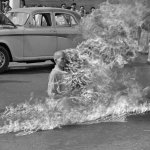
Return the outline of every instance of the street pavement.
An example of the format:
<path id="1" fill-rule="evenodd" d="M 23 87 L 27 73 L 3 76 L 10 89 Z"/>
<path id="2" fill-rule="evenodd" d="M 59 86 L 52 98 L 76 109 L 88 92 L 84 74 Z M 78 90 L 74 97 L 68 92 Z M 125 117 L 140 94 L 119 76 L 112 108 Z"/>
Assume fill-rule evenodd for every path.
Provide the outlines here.
<path id="1" fill-rule="evenodd" d="M 9 70 L 4 73 L 0 75 L 0 110 L 7 106 L 11 104 L 15 104 L 14 105 L 29 99 L 31 95 L 37 97 L 43 97 L 47 96 L 47 91 L 48 77 L 53 67 L 53 64 L 49 61 L 42 63 L 24 64 L 26 63 L 11 63 L 9 66 Z"/>
<path id="2" fill-rule="evenodd" d="M 0 150 L 150 150 L 150 115 L 148 112 L 147 114 L 134 116 L 128 118 L 126 122 L 115 122 L 103 123 L 87 125 L 76 125 L 68 126 L 52 130 L 46 131 L 40 131 L 33 134 L 19 137 L 13 133 L 5 134 L 0 135 Z M 47 91 L 48 77 L 50 72 L 53 67 L 49 61 L 45 63 L 31 64 L 22 64 L 12 63 L 8 71 L 0 75 L 0 108 L 2 111 L 4 107 L 11 104 L 16 104 L 22 102 L 29 99 L 31 94 L 37 97 L 47 97 L 46 89 Z M 134 67 L 136 70 L 136 77 L 140 84 L 144 87 L 150 85 L 150 65 L 146 63 L 147 55 L 143 55 L 138 57 L 135 63 L 127 67 L 132 70 Z"/>

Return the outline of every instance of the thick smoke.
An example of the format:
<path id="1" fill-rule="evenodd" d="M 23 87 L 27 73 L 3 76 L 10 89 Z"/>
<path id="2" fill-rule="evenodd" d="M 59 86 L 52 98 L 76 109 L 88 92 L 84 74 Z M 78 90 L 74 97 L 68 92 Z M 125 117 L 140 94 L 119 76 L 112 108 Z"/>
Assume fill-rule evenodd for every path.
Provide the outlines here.
<path id="1" fill-rule="evenodd" d="M 103 2 L 97 10 L 82 20 L 80 27 L 85 40 L 74 49 L 68 49 L 63 51 L 68 61 L 67 66 L 67 71 L 69 72 L 63 79 L 62 83 L 66 85 L 68 90 L 70 91 L 68 95 L 63 97 L 56 101 L 50 97 L 45 98 L 43 101 L 33 98 L 29 101 L 25 103 L 19 104 L 15 107 L 10 106 L 6 108 L 6 111 L 0 116 L 3 123 L 0 129 L 0 133 L 15 132 L 19 132 L 20 135 L 32 133 L 38 130 L 47 130 L 69 124 L 77 124 L 98 122 L 105 121 L 124 121 L 125 117 L 131 113 L 141 113 L 149 110 L 149 105 L 145 103 L 141 105 L 139 102 L 143 101 L 142 90 L 135 79 L 135 71 L 129 72 L 125 65 L 132 63 L 141 49 L 138 45 L 138 28 L 142 21 L 142 17 L 146 9 L 140 4 L 131 5 L 119 4 L 116 5 Z"/>

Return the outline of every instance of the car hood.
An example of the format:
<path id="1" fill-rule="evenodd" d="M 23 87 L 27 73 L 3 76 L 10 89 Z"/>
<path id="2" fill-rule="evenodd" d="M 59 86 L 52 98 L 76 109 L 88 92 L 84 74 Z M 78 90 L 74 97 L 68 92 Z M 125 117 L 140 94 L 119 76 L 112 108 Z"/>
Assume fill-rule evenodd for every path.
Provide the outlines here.
<path id="1" fill-rule="evenodd" d="M 16 28 L 16 24 L 15 26 L 12 22 L 4 13 L 0 12 L 0 29 L 3 28 Z"/>

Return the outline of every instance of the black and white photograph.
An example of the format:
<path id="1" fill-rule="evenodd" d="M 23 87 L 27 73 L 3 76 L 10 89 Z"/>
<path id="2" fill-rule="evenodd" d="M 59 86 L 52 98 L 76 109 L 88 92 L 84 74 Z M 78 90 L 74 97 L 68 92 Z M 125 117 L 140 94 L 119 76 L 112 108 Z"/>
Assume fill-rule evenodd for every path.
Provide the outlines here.
<path id="1" fill-rule="evenodd" d="M 150 0 L 0 0 L 0 150 L 150 150 Z"/>

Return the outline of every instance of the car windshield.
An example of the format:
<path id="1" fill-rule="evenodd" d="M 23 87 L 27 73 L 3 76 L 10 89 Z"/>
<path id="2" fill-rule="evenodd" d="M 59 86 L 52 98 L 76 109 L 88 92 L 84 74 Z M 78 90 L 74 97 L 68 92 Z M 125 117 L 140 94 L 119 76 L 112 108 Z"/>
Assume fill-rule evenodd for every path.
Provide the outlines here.
<path id="1" fill-rule="evenodd" d="M 19 26 L 23 26 L 26 22 L 29 16 L 29 14 L 28 13 L 20 12 L 9 12 L 5 15 L 16 25 Z"/>

